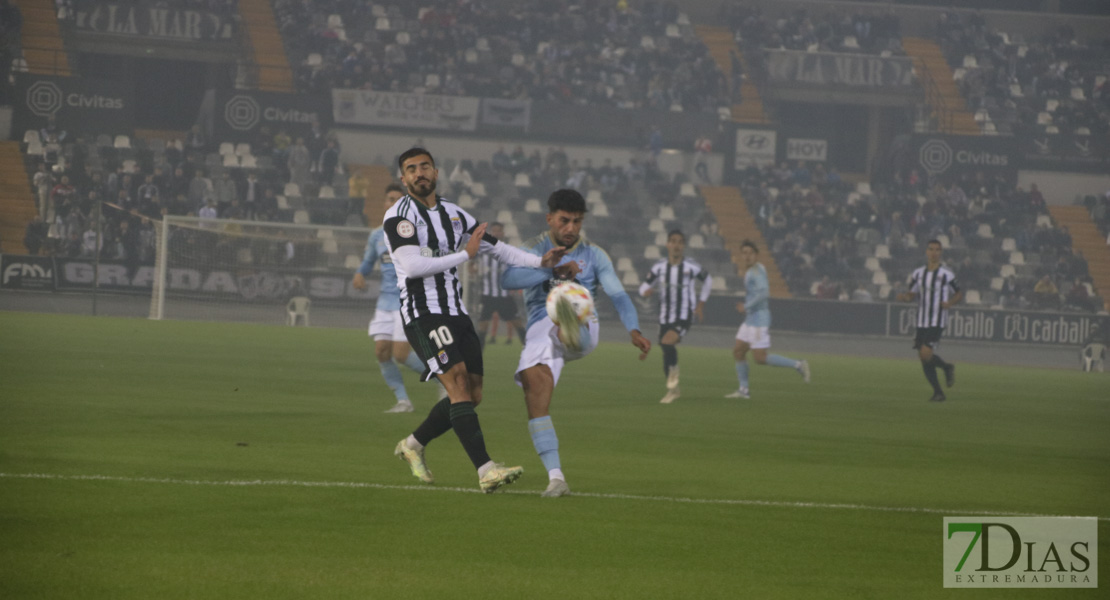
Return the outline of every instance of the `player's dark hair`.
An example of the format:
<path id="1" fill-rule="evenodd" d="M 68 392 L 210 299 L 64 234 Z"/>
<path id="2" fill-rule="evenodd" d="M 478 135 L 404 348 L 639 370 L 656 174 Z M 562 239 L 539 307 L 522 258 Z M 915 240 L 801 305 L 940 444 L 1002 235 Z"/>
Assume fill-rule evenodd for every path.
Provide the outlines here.
<path id="1" fill-rule="evenodd" d="M 943 250 L 943 244 L 937 239 L 930 239 L 927 243 L 927 247 L 932 244 L 936 244 L 942 248 Z"/>
<path id="2" fill-rule="evenodd" d="M 672 229 L 674 230 L 669 231 L 667 237 L 668 242 L 672 236 L 676 235 L 682 238 L 683 242 L 687 241 L 686 240 L 686 236 L 681 230 L 677 229 Z"/>
<path id="3" fill-rule="evenodd" d="M 428 156 L 434 167 L 435 163 L 434 159 L 428 150 L 420 147 L 414 147 L 402 153 L 398 159 L 398 167 L 402 170 L 404 164 L 408 159 L 419 156 L 424 155 Z"/>
<path id="4" fill-rule="evenodd" d="M 750 247 L 754 252 L 758 254 L 759 250 L 756 244 L 752 240 L 745 239 L 741 244 L 741 248 L 746 247 Z"/>
<path id="5" fill-rule="evenodd" d="M 406 194 L 406 190 L 401 184 L 397 183 L 389 183 L 385 188 L 384 193 L 388 194 L 389 193 L 394 191 L 399 192 L 403 195 Z"/>
<path id="6" fill-rule="evenodd" d="M 571 213 L 587 213 L 587 207 L 584 197 L 578 191 L 571 189 L 560 189 L 553 192 L 549 197 L 547 202 L 550 214 L 560 211 Z"/>

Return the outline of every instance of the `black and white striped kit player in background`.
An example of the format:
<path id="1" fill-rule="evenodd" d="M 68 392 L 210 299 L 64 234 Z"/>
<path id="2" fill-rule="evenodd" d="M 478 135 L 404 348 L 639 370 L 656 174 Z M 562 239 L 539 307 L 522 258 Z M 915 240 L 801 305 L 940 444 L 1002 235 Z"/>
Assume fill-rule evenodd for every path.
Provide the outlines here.
<path id="1" fill-rule="evenodd" d="M 927 264 L 914 270 L 907 283 L 908 291 L 899 295 L 898 300 L 908 302 L 916 298 L 918 302 L 914 348 L 918 350 L 924 373 L 935 392 L 929 401 L 944 402 L 946 397 L 940 385 L 936 371 L 939 367 L 944 371 L 947 387 L 953 387 L 955 380 L 955 366 L 944 361 L 935 353 L 947 322 L 948 310 L 962 299 L 963 293 L 960 289 L 953 271 L 941 263 L 942 244 L 936 239 L 928 241 L 926 252 Z"/>
<path id="2" fill-rule="evenodd" d="M 684 233 L 673 229 L 667 236 L 667 257 L 654 264 L 639 289 L 640 296 L 651 296 L 657 285 L 659 289 L 660 319 L 660 343 L 663 355 L 663 363 L 667 392 L 660 402 L 670 404 L 680 396 L 677 346 L 695 318 L 699 321 L 704 320 L 703 307 L 711 292 L 712 278 L 697 262 L 684 256 L 686 242 Z M 700 291 L 695 290 L 695 285 L 700 282 Z"/>
<path id="3" fill-rule="evenodd" d="M 491 254 L 480 254 L 480 264 L 471 263 L 471 272 L 479 277 L 481 297 L 481 308 L 478 320 L 478 334 L 484 350 L 487 340 L 486 335 L 495 312 L 508 329 L 515 329 L 522 345 L 525 343 L 526 326 L 520 316 L 516 298 L 501 286 L 500 280 L 502 275 L 508 267 L 500 262 Z M 504 238 L 504 225 L 493 221 L 488 228 L 487 234 L 500 240 Z M 492 336 L 496 339 L 496 326 Z M 507 334 L 506 343 L 512 338 Z"/>
<path id="4" fill-rule="evenodd" d="M 523 470 L 519 467 L 506 467 L 491 460 L 487 452 L 475 407 L 481 402 L 484 371 L 480 343 L 462 300 L 462 287 L 458 277 L 458 267 L 480 253 L 489 253 L 508 265 L 553 268 L 565 254 L 566 248 L 555 248 L 540 257 L 503 243 L 485 233 L 486 227 L 457 205 L 446 201 L 435 193 L 438 174 L 433 158 L 426 149 L 413 148 L 401 154 L 398 163 L 408 193 L 386 211 L 383 222 L 387 246 L 397 272 L 405 334 L 410 344 L 427 366 L 423 381 L 436 376 L 446 389 L 448 397 L 435 405 L 424 422 L 395 448 L 395 455 L 408 462 L 414 476 L 429 484 L 434 480 L 424 461 L 424 447 L 434 439 L 453 429 L 478 472 L 481 489 L 488 493 L 517 479 Z"/>

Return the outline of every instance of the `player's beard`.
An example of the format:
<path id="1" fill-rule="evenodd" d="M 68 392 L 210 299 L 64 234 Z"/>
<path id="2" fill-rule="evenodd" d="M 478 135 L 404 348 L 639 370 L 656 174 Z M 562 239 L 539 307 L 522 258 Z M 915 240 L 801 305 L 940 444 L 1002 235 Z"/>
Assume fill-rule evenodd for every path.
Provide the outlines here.
<path id="1" fill-rule="evenodd" d="M 427 198 L 435 193 L 437 183 L 436 180 L 424 178 L 413 183 L 410 189 L 411 195 L 421 198 Z"/>

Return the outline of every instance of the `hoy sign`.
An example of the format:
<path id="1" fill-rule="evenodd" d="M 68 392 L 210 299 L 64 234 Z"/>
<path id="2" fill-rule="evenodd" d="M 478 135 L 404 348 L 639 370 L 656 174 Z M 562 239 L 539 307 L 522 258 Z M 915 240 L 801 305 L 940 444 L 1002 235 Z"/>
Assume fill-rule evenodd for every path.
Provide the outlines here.
<path id="1" fill-rule="evenodd" d="M 828 142 L 822 139 L 811 139 L 789 138 L 786 144 L 786 160 L 799 160 L 823 162 L 827 160 Z"/>

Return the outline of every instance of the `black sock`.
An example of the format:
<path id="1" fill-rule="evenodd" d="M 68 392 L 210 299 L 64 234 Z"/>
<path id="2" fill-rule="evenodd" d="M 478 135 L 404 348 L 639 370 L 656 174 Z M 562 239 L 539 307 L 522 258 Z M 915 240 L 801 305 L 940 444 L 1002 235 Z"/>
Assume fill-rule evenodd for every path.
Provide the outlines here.
<path id="1" fill-rule="evenodd" d="M 933 354 L 932 357 L 932 362 L 934 365 L 943 369 L 947 369 L 950 365 L 950 363 L 946 363 L 939 355 Z"/>
<path id="2" fill-rule="evenodd" d="M 450 400 L 445 398 L 433 406 L 425 420 L 413 431 L 413 435 L 417 442 L 423 445 L 426 445 L 436 438 L 445 433 L 452 428 L 452 424 L 450 416 Z"/>
<path id="3" fill-rule="evenodd" d="M 672 344 L 661 344 L 663 360 L 664 375 L 668 377 L 672 366 L 677 366 L 678 362 L 678 357 L 677 348 Z"/>
<path id="4" fill-rule="evenodd" d="M 471 402 L 450 404 L 450 422 L 466 452 L 472 461 L 476 469 L 490 461 L 485 445 L 478 417 Z"/>
<path id="5" fill-rule="evenodd" d="M 942 393 L 942 392 L 936 371 L 936 366 L 930 361 L 928 362 L 922 361 L 922 367 L 926 378 L 938 394 Z"/>

